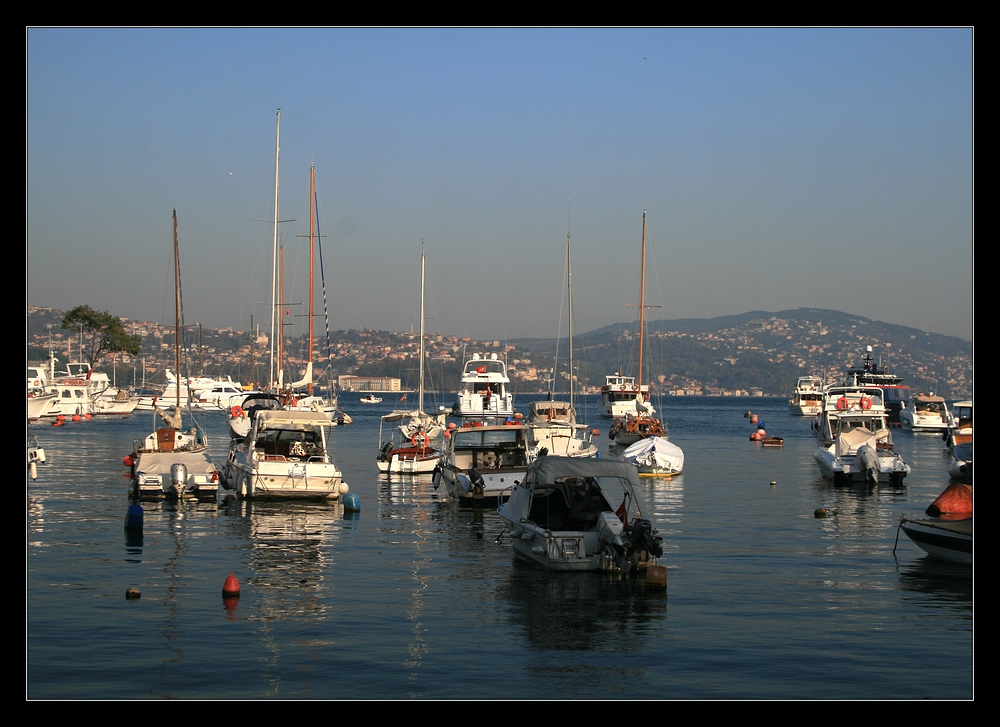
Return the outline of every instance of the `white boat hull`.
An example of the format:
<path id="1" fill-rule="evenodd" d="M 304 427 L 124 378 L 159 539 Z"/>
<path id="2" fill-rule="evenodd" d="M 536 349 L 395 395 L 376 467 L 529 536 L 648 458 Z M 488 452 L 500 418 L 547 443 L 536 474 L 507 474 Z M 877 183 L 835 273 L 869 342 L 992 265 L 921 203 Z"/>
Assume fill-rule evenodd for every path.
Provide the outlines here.
<path id="1" fill-rule="evenodd" d="M 620 455 L 619 459 L 636 466 L 640 476 L 673 476 L 682 474 L 684 466 L 684 454 L 680 447 L 661 437 L 652 437 L 647 439 L 641 440 L 630 446 Z"/>
<path id="2" fill-rule="evenodd" d="M 130 494 L 141 499 L 149 499 L 183 497 L 215 497 L 218 487 L 218 478 L 215 465 L 206 448 L 194 451 L 179 451 L 145 452 L 139 453 L 134 468 Z"/>
<path id="3" fill-rule="evenodd" d="M 813 453 L 822 477 L 840 483 L 867 483 L 873 478 L 879 483 L 900 484 L 911 469 L 897 454 L 879 449 L 873 458 L 866 461 L 862 454 L 854 454 L 837 456 L 832 446 L 828 448 L 819 448 Z"/>
<path id="4" fill-rule="evenodd" d="M 377 461 L 377 466 L 380 473 L 389 474 L 425 474 L 434 472 L 440 461 L 440 452 L 430 447 L 423 449 L 412 447 L 389 450 L 384 459 L 380 457 Z"/>

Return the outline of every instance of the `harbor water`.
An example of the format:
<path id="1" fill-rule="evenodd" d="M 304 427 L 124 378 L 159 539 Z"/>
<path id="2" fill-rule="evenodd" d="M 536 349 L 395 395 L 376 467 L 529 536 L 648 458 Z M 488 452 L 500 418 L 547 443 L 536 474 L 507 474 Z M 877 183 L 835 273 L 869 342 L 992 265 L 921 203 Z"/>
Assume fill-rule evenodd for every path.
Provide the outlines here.
<path id="1" fill-rule="evenodd" d="M 901 515 L 918 516 L 949 482 L 941 437 L 894 430 L 896 449 L 914 470 L 901 487 L 838 486 L 819 477 L 808 418 L 791 417 L 784 399 L 666 398 L 658 406 L 685 458 L 685 473 L 672 479 L 643 478 L 642 487 L 663 540 L 667 591 L 647 591 L 637 579 L 590 573 L 551 573 L 513 560 L 510 539 L 494 509 L 461 508 L 431 486 L 430 476 L 386 478 L 377 474 L 378 423 L 395 402 L 362 406 L 354 394 L 342 394 L 341 405 L 356 423 L 330 430 L 332 455 L 361 504 L 360 513 L 345 512 L 340 503 L 237 502 L 220 508 L 213 502 L 145 502 L 142 538 L 127 538 L 123 526 L 128 503 L 121 459 L 154 424 L 149 414 L 53 427 L 47 423 L 28 426 L 49 457 L 27 489 L 26 560 L 26 696 L 31 699 L 966 699 L 973 698 L 973 569 L 932 560 L 896 530 Z M 200 415 L 221 467 L 228 442 L 223 412 Z M 748 409 L 756 412 L 785 447 L 768 450 L 749 440 Z M 597 396 L 578 400 L 580 419 L 600 428 L 601 456 L 609 456 L 608 421 L 597 418 Z M 222 586 L 230 572 L 240 581 L 240 599 L 223 602 Z M 130 586 L 141 591 L 140 599 L 125 599 Z M 520 412 L 535 397 L 515 398 Z"/>

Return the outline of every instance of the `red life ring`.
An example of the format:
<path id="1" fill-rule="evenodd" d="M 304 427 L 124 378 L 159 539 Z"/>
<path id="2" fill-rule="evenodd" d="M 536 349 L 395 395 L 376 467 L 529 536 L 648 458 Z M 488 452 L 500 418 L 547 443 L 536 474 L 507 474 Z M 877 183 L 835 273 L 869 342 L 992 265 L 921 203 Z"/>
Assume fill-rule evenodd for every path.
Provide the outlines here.
<path id="1" fill-rule="evenodd" d="M 627 391 L 629 387 L 627 385 L 623 384 L 621 385 L 620 386 L 620 390 L 624 392 Z"/>
<path id="2" fill-rule="evenodd" d="M 849 403 L 847 397 L 841 396 L 837 401 L 836 405 L 838 410 L 845 410 L 849 408 Z"/>
<path id="3" fill-rule="evenodd" d="M 411 438 L 411 444 L 416 447 L 425 448 L 427 444 L 427 436 L 422 432 L 416 432 Z M 418 445 L 418 441 L 420 442 Z"/>
<path id="4" fill-rule="evenodd" d="M 232 418 L 235 419 L 242 418 L 244 415 L 244 411 L 240 405 L 235 405 L 231 407 L 230 413 Z"/>
<path id="5" fill-rule="evenodd" d="M 864 410 L 869 410 L 872 406 L 872 400 L 870 397 L 866 397 L 862 396 L 859 402 L 860 408 Z"/>
<path id="6" fill-rule="evenodd" d="M 477 374 L 484 374 L 488 371 L 487 370 L 485 366 L 478 366 L 476 370 Z"/>

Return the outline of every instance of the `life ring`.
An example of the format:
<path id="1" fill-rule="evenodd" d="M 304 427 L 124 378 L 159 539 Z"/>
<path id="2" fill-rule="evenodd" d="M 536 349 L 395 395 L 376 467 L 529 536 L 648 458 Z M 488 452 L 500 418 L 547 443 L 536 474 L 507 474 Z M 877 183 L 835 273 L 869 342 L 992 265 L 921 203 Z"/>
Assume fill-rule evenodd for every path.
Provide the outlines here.
<path id="1" fill-rule="evenodd" d="M 414 447 L 425 448 L 427 444 L 427 435 L 422 432 L 416 432 L 411 438 L 411 443 Z"/>
<path id="2" fill-rule="evenodd" d="M 838 410 L 845 410 L 849 408 L 849 402 L 846 397 L 842 396 L 837 401 L 836 405 Z"/>
<path id="3" fill-rule="evenodd" d="M 872 405 L 872 400 L 870 397 L 866 397 L 862 396 L 859 402 L 859 405 L 862 410 L 867 410 L 871 409 Z"/>
<path id="4" fill-rule="evenodd" d="M 232 418 L 235 419 L 244 418 L 244 411 L 240 405 L 235 405 L 231 407 L 230 412 Z"/>
<path id="5" fill-rule="evenodd" d="M 620 390 L 624 392 L 627 391 L 629 387 L 627 385 L 623 384 L 621 385 L 620 386 Z"/>

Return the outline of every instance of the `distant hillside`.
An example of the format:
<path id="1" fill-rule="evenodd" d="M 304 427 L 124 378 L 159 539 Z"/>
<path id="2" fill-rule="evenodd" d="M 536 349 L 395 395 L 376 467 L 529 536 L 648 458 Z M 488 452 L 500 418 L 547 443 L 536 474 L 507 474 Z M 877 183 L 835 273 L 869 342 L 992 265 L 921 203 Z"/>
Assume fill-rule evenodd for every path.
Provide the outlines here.
<path id="1" fill-rule="evenodd" d="M 766 394 L 788 394 L 799 375 L 822 375 L 826 381 L 840 381 L 847 367 L 860 363 L 866 346 L 871 345 L 875 355 L 895 373 L 899 373 L 914 390 L 933 390 L 949 398 L 972 396 L 972 343 L 964 340 L 832 310 L 802 308 L 776 312 L 756 311 L 707 319 L 660 320 L 647 323 L 647 346 L 644 376 L 668 391 L 762 390 Z M 579 381 L 599 386 L 604 376 L 618 370 L 635 374 L 637 357 L 634 326 L 617 324 L 574 336 Z M 530 350 L 535 364 L 554 354 L 555 339 L 516 339 L 509 342 L 521 349 Z M 566 358 L 566 339 L 560 342 L 560 358 Z"/>
<path id="2" fill-rule="evenodd" d="M 859 364 L 868 345 L 892 373 L 900 374 L 914 392 L 932 391 L 953 400 L 972 396 L 972 342 L 830 310 L 804 308 L 775 312 L 757 311 L 708 319 L 659 320 L 648 323 L 643 377 L 657 393 L 726 395 L 738 393 L 789 396 L 799 375 L 819 375 L 829 382 L 841 381 L 848 366 Z M 429 386 L 453 392 L 458 386 L 463 354 L 494 352 L 507 358 L 516 392 L 547 391 L 556 347 L 556 339 L 516 339 L 508 341 L 478 341 L 438 334 L 427 338 Z M 331 358 L 316 353 L 317 371 L 330 378 L 340 374 L 400 377 L 403 388 L 416 389 L 418 341 L 416 335 L 363 329 L 331 332 Z M 185 358 L 193 371 L 232 376 L 239 381 L 259 381 L 266 372 L 267 342 L 255 344 L 247 332 L 224 329 L 193 330 L 185 336 L 190 350 Z M 636 374 L 638 354 L 634 326 L 614 325 L 574 336 L 574 366 L 580 388 L 594 390 L 614 371 Z M 173 366 L 173 329 L 150 323 L 128 322 L 129 331 L 142 337 L 142 352 L 136 360 L 117 359 L 117 381 L 143 380 L 142 363 L 147 381 L 162 381 L 164 369 Z M 60 328 L 63 311 L 39 308 L 28 310 L 28 359 L 44 361 L 49 341 L 62 360 L 78 356 L 78 335 Z M 304 370 L 306 348 L 302 339 L 288 341 L 287 352 L 294 371 Z M 560 340 L 558 390 L 566 390 L 567 340 Z M 103 364 L 112 371 L 112 360 Z"/>

